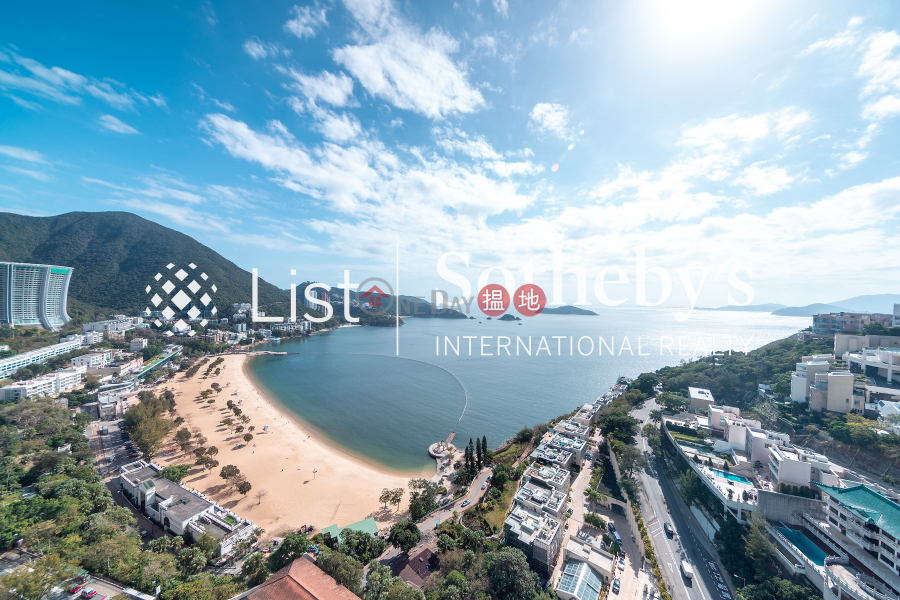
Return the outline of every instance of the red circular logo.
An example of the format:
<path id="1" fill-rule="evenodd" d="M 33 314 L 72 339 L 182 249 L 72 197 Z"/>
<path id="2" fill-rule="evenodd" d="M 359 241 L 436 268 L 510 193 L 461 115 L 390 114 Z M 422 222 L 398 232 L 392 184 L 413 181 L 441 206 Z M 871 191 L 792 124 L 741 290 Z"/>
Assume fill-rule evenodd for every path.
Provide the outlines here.
<path id="1" fill-rule="evenodd" d="M 534 316 L 540 313 L 546 305 L 546 297 L 542 289 L 538 286 L 534 284 L 524 284 L 515 291 L 513 299 L 513 305 L 520 314 L 527 317 Z"/>
<path id="2" fill-rule="evenodd" d="M 500 316 L 509 308 L 510 300 L 508 291 L 502 286 L 498 284 L 488 284 L 479 290 L 478 295 L 478 305 L 482 312 L 487 315 L 493 317 Z"/>

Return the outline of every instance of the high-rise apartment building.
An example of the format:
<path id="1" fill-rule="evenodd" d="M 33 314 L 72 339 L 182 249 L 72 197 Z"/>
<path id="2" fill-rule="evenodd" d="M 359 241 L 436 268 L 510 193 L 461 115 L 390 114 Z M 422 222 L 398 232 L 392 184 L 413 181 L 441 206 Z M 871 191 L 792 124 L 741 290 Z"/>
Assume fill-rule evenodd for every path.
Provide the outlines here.
<path id="1" fill-rule="evenodd" d="M 66 310 L 67 294 L 73 268 L 67 267 L 20 263 L 0 262 L 0 325 L 17 326 L 39 325 L 47 329 L 56 330 L 71 319 Z"/>

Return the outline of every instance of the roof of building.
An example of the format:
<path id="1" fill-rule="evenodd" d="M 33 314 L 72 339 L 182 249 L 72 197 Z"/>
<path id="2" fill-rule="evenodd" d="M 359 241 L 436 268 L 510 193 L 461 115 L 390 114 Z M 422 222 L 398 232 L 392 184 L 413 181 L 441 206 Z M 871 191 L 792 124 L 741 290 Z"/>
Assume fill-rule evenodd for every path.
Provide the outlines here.
<path id="1" fill-rule="evenodd" d="M 277 572 L 261 585 L 251 590 L 242 597 L 252 600 L 359 600 L 357 596 L 337 582 L 314 564 L 308 556 L 302 556 Z"/>
<path id="2" fill-rule="evenodd" d="M 394 576 L 398 576 L 406 583 L 416 588 L 420 588 L 429 575 L 437 569 L 439 564 L 439 557 L 434 551 L 426 547 L 419 552 L 407 560 L 401 562 L 394 568 Z"/>
<path id="3" fill-rule="evenodd" d="M 823 492 L 833 498 L 869 523 L 875 524 L 896 538 L 900 538 L 900 505 L 862 484 L 846 488 L 842 488 L 816 483 L 817 487 Z"/>
<path id="4" fill-rule="evenodd" d="M 339 527 L 335 524 L 322 529 L 322 535 L 329 534 L 335 538 L 339 537 L 341 531 L 348 529 L 368 533 L 375 535 L 378 533 L 378 526 L 374 518 L 370 517 L 363 520 L 343 527 Z"/>
<path id="5" fill-rule="evenodd" d="M 213 504 L 197 495 L 166 479 L 156 477 L 152 480 L 155 487 L 155 493 L 158 501 L 170 498 L 174 501 L 164 509 L 166 513 L 183 522 L 208 510 Z"/>
<path id="6" fill-rule="evenodd" d="M 568 560 L 556 590 L 572 595 L 576 600 L 597 600 L 603 584 L 603 579 L 587 563 L 576 560 Z"/>

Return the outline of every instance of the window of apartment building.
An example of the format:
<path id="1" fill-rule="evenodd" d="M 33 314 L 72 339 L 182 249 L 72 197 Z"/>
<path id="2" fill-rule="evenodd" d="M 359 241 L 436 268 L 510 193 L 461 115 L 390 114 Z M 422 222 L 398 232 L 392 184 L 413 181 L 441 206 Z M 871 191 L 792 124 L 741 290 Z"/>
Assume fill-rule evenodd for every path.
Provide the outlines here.
<path id="1" fill-rule="evenodd" d="M 882 561 L 892 567 L 894 567 L 894 562 L 885 556 L 886 555 L 881 554 L 880 557 Z"/>
<path id="2" fill-rule="evenodd" d="M 828 518 L 828 519 L 832 524 L 837 525 L 838 525 L 838 521 L 835 519 L 831 517 Z"/>
<path id="3" fill-rule="evenodd" d="M 842 520 L 846 521 L 847 519 L 846 515 L 842 514 L 839 515 L 839 516 L 841 520 Z"/>

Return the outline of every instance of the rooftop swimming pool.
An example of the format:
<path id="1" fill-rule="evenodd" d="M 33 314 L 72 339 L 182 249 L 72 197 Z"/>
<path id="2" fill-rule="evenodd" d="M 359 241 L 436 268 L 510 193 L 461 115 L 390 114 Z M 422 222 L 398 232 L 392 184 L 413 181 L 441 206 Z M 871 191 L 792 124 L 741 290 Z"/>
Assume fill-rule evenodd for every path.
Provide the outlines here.
<path id="1" fill-rule="evenodd" d="M 824 566 L 825 562 L 826 554 L 807 537 L 802 532 L 783 527 L 775 528 L 781 533 L 808 558 L 815 564 L 819 566 Z"/>
<path id="2" fill-rule="evenodd" d="M 712 468 L 708 469 L 716 475 L 716 476 L 737 482 L 750 485 L 752 483 L 748 479 L 742 476 L 732 474 L 728 472 Z"/>

